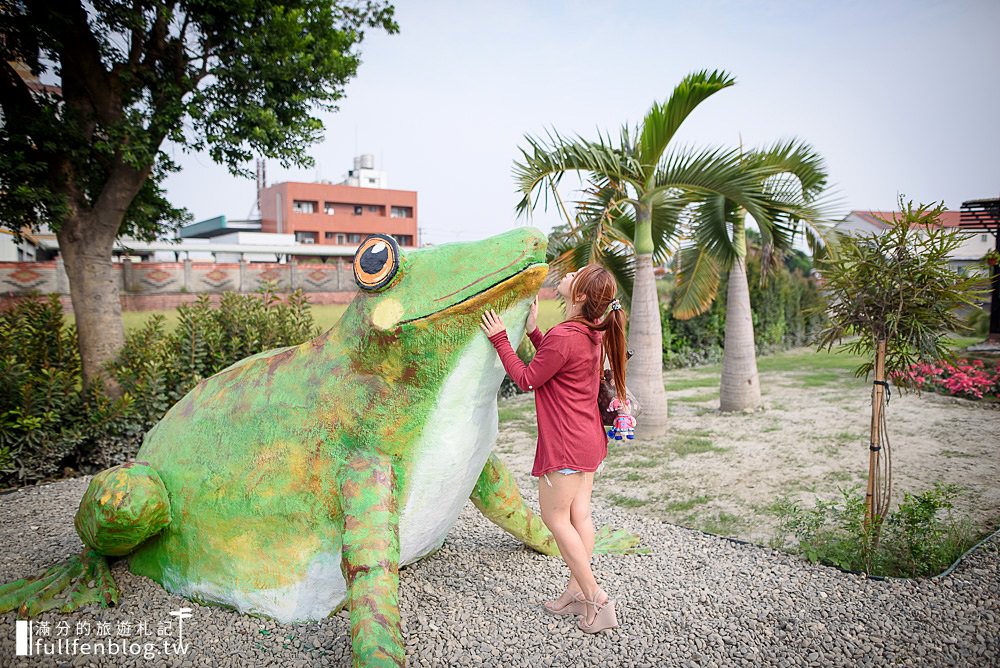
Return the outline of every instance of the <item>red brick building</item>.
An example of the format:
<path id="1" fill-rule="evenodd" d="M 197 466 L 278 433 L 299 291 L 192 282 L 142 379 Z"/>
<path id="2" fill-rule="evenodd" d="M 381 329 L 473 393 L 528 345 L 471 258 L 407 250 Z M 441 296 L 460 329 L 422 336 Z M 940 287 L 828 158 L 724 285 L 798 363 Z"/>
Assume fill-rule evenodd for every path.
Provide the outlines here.
<path id="1" fill-rule="evenodd" d="M 375 232 L 393 236 L 401 246 L 412 247 L 418 246 L 417 193 L 413 191 L 323 183 L 283 182 L 264 188 L 260 191 L 261 233 L 294 234 L 296 242 L 347 246 L 356 245 L 366 236 Z"/>

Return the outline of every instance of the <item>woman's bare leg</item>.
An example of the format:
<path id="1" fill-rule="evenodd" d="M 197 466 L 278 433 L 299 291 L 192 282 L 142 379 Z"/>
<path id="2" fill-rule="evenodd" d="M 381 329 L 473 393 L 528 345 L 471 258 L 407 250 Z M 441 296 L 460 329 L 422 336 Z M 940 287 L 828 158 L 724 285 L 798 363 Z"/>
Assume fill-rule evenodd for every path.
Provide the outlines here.
<path id="1" fill-rule="evenodd" d="M 593 537 L 588 545 L 572 523 L 571 510 L 574 500 L 582 489 L 588 489 L 591 483 L 585 482 L 582 474 L 561 475 L 557 473 L 548 475 L 548 483 L 543 476 L 539 484 L 539 501 L 543 521 L 552 533 L 559 547 L 562 558 L 569 568 L 573 579 L 588 600 L 594 600 L 599 593 L 599 589 L 590 567 L 590 559 L 593 548 Z M 593 619 L 593 607 L 588 607 L 587 622 Z"/>
<path id="2" fill-rule="evenodd" d="M 581 472 L 573 475 L 582 476 L 580 488 L 571 503 L 570 512 L 571 523 L 579 535 L 587 551 L 588 559 L 592 559 L 595 533 L 591 516 L 591 498 L 594 474 L 590 472 Z M 581 592 L 581 588 L 572 573 L 564 591 L 560 597 L 551 602 L 553 608 L 561 608 L 573 601 L 576 594 Z"/>

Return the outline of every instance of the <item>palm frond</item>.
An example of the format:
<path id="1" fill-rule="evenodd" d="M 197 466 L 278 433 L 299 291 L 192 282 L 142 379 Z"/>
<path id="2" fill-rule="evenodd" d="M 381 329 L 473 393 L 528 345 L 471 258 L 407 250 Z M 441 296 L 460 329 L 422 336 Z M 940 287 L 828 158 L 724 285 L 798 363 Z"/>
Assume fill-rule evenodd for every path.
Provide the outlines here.
<path id="1" fill-rule="evenodd" d="M 677 85 L 666 103 L 654 103 L 646 114 L 642 122 L 638 140 L 638 156 L 648 182 L 668 145 L 682 123 L 699 104 L 716 92 L 735 84 L 735 78 L 723 71 L 711 71 L 703 70 L 688 75 Z"/>
<path id="2" fill-rule="evenodd" d="M 778 141 L 770 147 L 753 151 L 744 158 L 744 168 L 760 180 L 762 190 L 767 200 L 765 217 L 761 218 L 754 217 L 761 232 L 765 260 L 772 251 L 776 260 L 793 245 L 795 237 L 801 232 L 815 258 L 821 256 L 829 244 L 828 237 L 835 219 L 833 211 L 842 207 L 827 189 L 828 177 L 824 161 L 809 144 L 795 139 Z"/>
<path id="3" fill-rule="evenodd" d="M 736 222 L 735 217 L 742 214 L 740 207 L 722 196 L 713 194 L 706 196 L 694 206 L 691 212 L 694 243 L 705 253 L 712 256 L 720 270 L 727 271 L 740 255 L 740 248 L 734 239 L 733 232 Z"/>
<path id="4" fill-rule="evenodd" d="M 746 210 L 756 219 L 764 219 L 766 215 L 766 198 L 754 173 L 748 172 L 742 167 L 740 151 L 733 149 L 714 148 L 697 150 L 689 148 L 682 148 L 666 154 L 657 169 L 654 188 L 647 193 L 647 197 L 658 196 L 669 189 L 679 189 L 697 197 L 720 195 Z"/>
<path id="5" fill-rule="evenodd" d="M 544 194 L 547 207 L 548 186 L 556 187 L 566 172 L 586 172 L 608 176 L 620 182 L 636 182 L 638 173 L 638 162 L 624 154 L 620 147 L 613 146 L 609 137 L 599 137 L 597 141 L 590 141 L 579 137 L 567 138 L 554 131 L 548 131 L 546 141 L 529 135 L 525 137 L 527 148 L 520 148 L 523 160 L 514 162 L 513 173 L 517 190 L 522 196 L 516 207 L 518 215 L 530 213 Z"/>
<path id="6" fill-rule="evenodd" d="M 827 186 L 828 175 L 823 158 L 808 144 L 800 140 L 793 138 L 776 142 L 769 147 L 753 151 L 744 158 L 744 165 L 746 169 L 756 172 L 762 183 L 767 183 L 771 177 L 786 175 L 793 176 L 798 184 L 789 184 L 796 191 L 798 195 L 808 201 L 815 199 Z M 780 196 L 777 191 L 773 196 Z"/>
<path id="7" fill-rule="evenodd" d="M 707 311 L 717 296 L 721 277 L 722 269 L 714 256 L 695 243 L 682 248 L 676 256 L 675 265 L 675 284 L 673 292 L 673 309 L 675 317 L 682 320 L 690 319 Z"/>
<path id="8" fill-rule="evenodd" d="M 610 271 L 617 281 L 619 298 L 626 307 L 630 309 L 635 267 L 635 256 L 630 244 L 629 246 L 619 244 L 608 248 L 603 255 L 603 265 Z"/>

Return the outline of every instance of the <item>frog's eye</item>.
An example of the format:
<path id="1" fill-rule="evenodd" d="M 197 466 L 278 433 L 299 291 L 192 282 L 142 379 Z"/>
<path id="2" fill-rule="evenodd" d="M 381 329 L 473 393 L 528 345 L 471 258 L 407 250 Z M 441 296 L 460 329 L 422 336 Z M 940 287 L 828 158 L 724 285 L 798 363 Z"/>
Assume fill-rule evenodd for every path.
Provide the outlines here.
<path id="1" fill-rule="evenodd" d="M 399 249 L 394 239 L 386 235 L 376 234 L 370 236 L 364 240 L 356 253 L 353 266 L 356 283 L 362 290 L 373 291 L 380 289 L 389 283 L 396 274 L 399 263 Z"/>

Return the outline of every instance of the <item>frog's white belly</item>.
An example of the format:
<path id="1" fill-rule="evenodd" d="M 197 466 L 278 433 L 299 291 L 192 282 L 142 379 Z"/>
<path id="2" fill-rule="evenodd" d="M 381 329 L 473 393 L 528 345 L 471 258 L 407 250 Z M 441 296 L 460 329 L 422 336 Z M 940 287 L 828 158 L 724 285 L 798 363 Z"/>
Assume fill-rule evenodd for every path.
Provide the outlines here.
<path id="1" fill-rule="evenodd" d="M 400 535 L 400 565 L 412 563 L 440 547 L 469 497 L 492 449 L 498 430 L 496 394 L 505 373 L 496 352 L 485 336 L 477 335 L 461 354 L 459 363 L 444 383 L 436 405 L 429 414 L 414 450 L 409 474 L 411 482 L 405 498 L 401 500 Z M 280 588 L 252 591 L 236 591 L 210 583 L 173 582 L 168 571 L 165 584 L 168 590 L 198 599 L 231 606 L 245 613 L 262 614 L 284 622 L 320 620 L 334 612 L 346 599 L 346 584 L 341 569 L 341 554 L 321 553 L 312 559 L 301 582 Z M 529 300 L 524 300 L 502 316 L 506 322 L 518 324 L 509 327 L 509 340 L 520 341 Z"/>
<path id="2" fill-rule="evenodd" d="M 493 347 L 484 336 L 477 336 L 462 353 L 460 362 L 445 382 L 438 400 L 414 450 L 408 493 L 402 504 L 400 523 L 401 564 L 411 563 L 440 547 L 469 497 L 495 443 L 498 425 L 496 393 L 504 375 L 504 370 Z"/>

